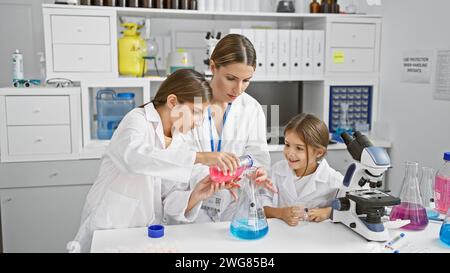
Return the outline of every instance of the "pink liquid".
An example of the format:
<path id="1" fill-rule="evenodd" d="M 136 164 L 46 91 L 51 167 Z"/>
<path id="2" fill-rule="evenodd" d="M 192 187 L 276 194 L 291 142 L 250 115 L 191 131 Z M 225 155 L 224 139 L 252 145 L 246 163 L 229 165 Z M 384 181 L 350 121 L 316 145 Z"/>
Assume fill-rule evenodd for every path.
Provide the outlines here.
<path id="1" fill-rule="evenodd" d="M 405 220 L 409 220 L 412 222 L 407 225 L 402 227 L 402 229 L 413 230 L 423 230 L 428 224 L 428 219 L 425 208 L 423 206 L 413 203 L 403 202 L 399 205 L 395 206 L 394 207 L 391 212 L 390 217 L 390 221 L 394 221 L 398 219 Z"/>
<path id="2" fill-rule="evenodd" d="M 233 173 L 228 172 L 226 175 L 224 174 L 222 170 L 220 170 L 216 167 L 210 167 L 209 169 L 211 180 L 217 183 L 221 183 L 233 181 L 231 180 L 238 178 L 243 173 L 246 168 L 247 167 L 240 167 Z"/>
<path id="3" fill-rule="evenodd" d="M 438 176 L 435 179 L 435 202 L 436 208 L 439 212 L 444 213 L 446 213 L 450 206 L 450 178 L 446 177 Z"/>

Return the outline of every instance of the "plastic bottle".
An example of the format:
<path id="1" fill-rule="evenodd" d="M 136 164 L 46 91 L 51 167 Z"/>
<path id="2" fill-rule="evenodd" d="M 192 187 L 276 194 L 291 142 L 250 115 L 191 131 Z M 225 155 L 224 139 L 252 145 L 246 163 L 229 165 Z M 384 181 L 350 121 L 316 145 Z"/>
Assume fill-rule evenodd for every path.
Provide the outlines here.
<path id="1" fill-rule="evenodd" d="M 46 80 L 46 63 L 45 56 L 43 52 L 38 52 L 40 68 L 40 79 L 43 84 Z"/>
<path id="2" fill-rule="evenodd" d="M 444 163 L 437 173 L 435 177 L 435 189 L 434 187 L 435 201 L 436 209 L 442 213 L 446 213 L 450 207 L 450 152 L 446 152 L 444 155 Z"/>
<path id="3" fill-rule="evenodd" d="M 224 183 L 229 182 L 237 178 L 242 175 L 245 170 L 253 166 L 253 161 L 252 157 L 248 155 L 244 155 L 244 156 L 239 157 L 239 166 L 237 170 L 233 173 L 229 173 L 229 172 L 226 174 L 216 166 L 211 166 L 209 170 L 210 174 L 211 180 L 217 183 Z"/>
<path id="4" fill-rule="evenodd" d="M 16 49 L 12 56 L 13 64 L 13 80 L 23 80 L 24 78 L 23 60 L 23 56 L 18 49 Z"/>

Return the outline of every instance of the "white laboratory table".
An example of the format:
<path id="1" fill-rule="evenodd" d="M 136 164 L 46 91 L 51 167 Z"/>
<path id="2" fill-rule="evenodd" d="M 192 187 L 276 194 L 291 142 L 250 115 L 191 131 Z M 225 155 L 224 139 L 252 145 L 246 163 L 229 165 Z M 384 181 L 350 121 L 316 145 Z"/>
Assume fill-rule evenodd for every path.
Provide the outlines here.
<path id="1" fill-rule="evenodd" d="M 291 227 L 277 219 L 269 219 L 269 232 L 265 237 L 254 241 L 245 241 L 234 238 L 229 231 L 229 222 L 199 224 L 173 225 L 165 227 L 165 237 L 156 239 L 147 237 L 147 228 L 137 228 L 95 231 L 91 248 L 91 252 L 159 252 L 196 253 L 312 253 L 331 252 L 335 253 L 362 252 L 385 252 L 382 243 L 369 242 L 343 225 L 333 223 L 329 220 L 321 223 L 303 223 L 295 227 Z M 439 234 L 441 223 L 431 222 L 424 231 L 406 231 L 398 229 L 389 230 L 392 238 L 402 232 L 406 234 L 402 242 L 398 242 L 400 252 L 423 252 L 427 253 L 438 252 L 445 252 L 450 253 L 450 248 L 439 241 Z"/>

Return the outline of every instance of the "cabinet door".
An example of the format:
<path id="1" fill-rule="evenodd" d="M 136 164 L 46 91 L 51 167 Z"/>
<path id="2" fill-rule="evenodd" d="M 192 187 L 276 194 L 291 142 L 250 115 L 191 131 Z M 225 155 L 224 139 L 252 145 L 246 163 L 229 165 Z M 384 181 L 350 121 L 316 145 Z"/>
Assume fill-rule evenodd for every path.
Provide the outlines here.
<path id="1" fill-rule="evenodd" d="M 90 189 L 90 185 L 84 186 L 71 186 L 7 189 L 0 190 L 1 225 L 2 229 L 3 252 L 66 252 L 65 247 L 68 241 L 73 240 L 79 227 L 82 208 L 84 204 L 87 193 Z"/>

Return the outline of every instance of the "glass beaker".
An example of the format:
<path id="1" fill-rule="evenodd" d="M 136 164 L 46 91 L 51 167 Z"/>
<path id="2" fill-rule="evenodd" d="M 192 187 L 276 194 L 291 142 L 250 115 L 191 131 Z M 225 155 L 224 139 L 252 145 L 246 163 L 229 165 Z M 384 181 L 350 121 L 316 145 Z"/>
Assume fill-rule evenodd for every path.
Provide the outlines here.
<path id="1" fill-rule="evenodd" d="M 441 227 L 440 232 L 440 240 L 445 244 L 450 247 L 450 208 L 447 212 L 446 217 Z"/>
<path id="2" fill-rule="evenodd" d="M 406 164 L 406 170 L 404 178 L 400 196 L 401 204 L 393 207 L 390 216 L 390 220 L 393 221 L 400 219 L 403 220 L 410 220 L 410 224 L 402 227 L 403 229 L 412 230 L 423 230 L 428 224 L 428 219 L 425 208 L 421 205 L 423 204 L 422 199 L 420 194 L 418 178 L 418 163 L 407 161 Z"/>
<path id="3" fill-rule="evenodd" d="M 439 216 L 439 211 L 435 210 L 434 197 L 434 180 L 435 172 L 433 168 L 426 167 L 422 167 L 422 174 L 420 182 L 420 191 L 423 203 L 423 205 L 426 209 L 427 214 L 428 218 L 435 218 Z"/>
<path id="4" fill-rule="evenodd" d="M 243 178 L 240 183 L 241 185 L 241 194 L 239 198 L 237 209 L 233 217 L 230 227 L 230 231 L 232 235 L 240 239 L 251 240 L 259 239 L 265 236 L 268 232 L 268 225 L 263 208 L 259 199 L 259 195 L 257 193 L 255 178 L 256 168 L 249 168 L 245 173 Z"/>

